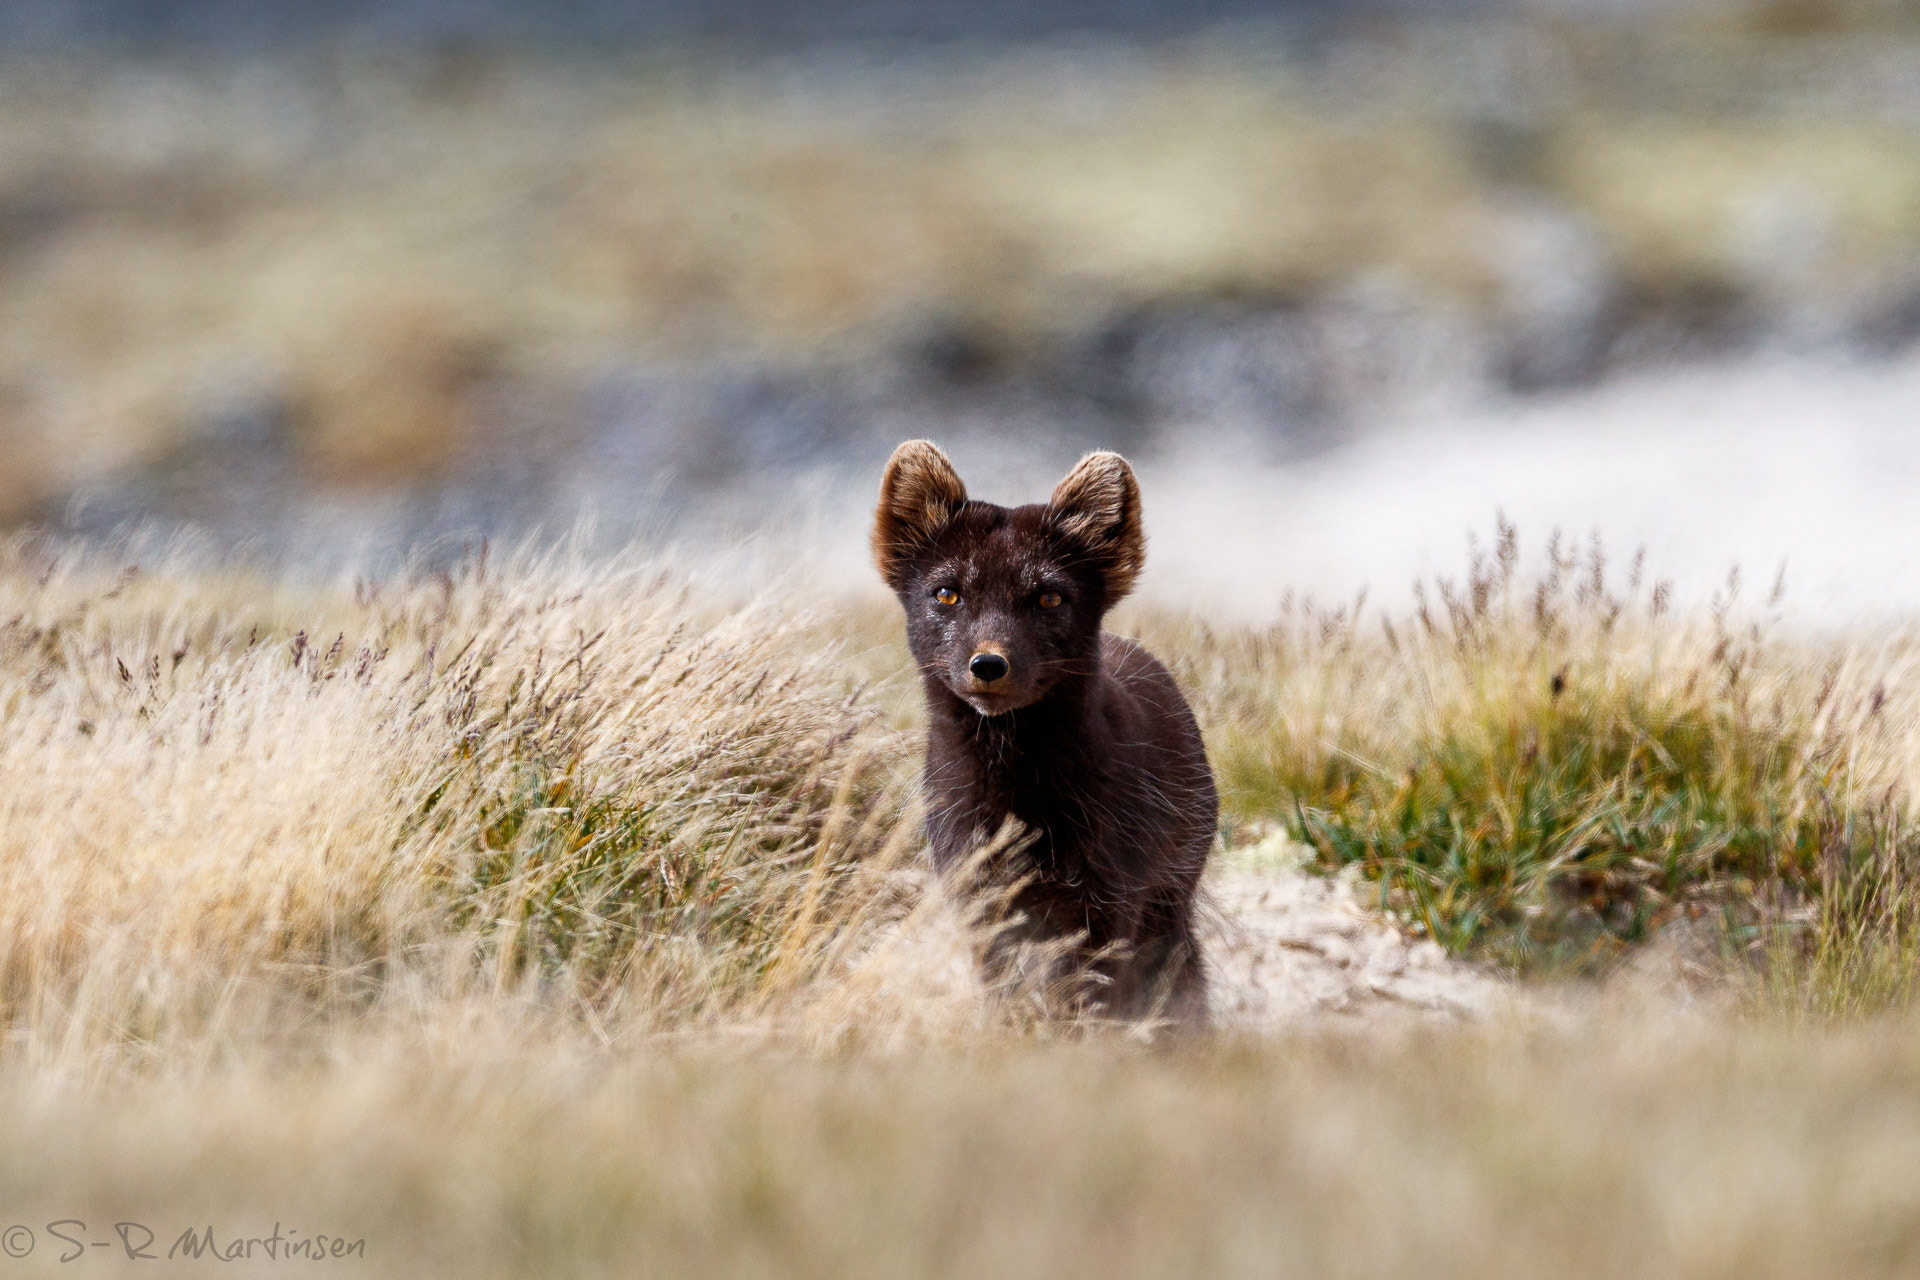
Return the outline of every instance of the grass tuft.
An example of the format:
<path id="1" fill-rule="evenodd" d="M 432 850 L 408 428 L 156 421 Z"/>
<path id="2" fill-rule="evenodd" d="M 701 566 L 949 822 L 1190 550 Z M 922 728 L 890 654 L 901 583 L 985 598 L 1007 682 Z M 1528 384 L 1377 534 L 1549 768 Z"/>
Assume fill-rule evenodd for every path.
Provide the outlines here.
<path id="1" fill-rule="evenodd" d="M 1716 922 L 1736 948 L 1755 942 L 1763 924 L 1827 899 L 1834 864 L 1871 866 L 1879 841 L 1909 841 L 1905 745 L 1896 730 L 1912 694 L 1891 684 L 1908 642 L 1893 640 L 1878 654 L 1841 643 L 1776 635 L 1764 611 L 1742 609 L 1735 577 L 1706 610 L 1676 617 L 1668 585 L 1647 582 L 1639 560 L 1616 582 L 1602 547 L 1549 542 L 1537 571 L 1525 571 L 1518 532 L 1503 523 L 1489 552 L 1475 554 L 1465 579 L 1421 584 L 1409 618 L 1372 620 L 1362 609 L 1293 605 L 1277 625 L 1253 634 L 1172 638 L 1201 699 L 1230 822 L 1280 825 L 1330 869 L 1354 865 L 1378 886 L 1378 904 L 1453 951 L 1487 956 L 1526 972 L 1599 972 L 1669 925 Z"/>

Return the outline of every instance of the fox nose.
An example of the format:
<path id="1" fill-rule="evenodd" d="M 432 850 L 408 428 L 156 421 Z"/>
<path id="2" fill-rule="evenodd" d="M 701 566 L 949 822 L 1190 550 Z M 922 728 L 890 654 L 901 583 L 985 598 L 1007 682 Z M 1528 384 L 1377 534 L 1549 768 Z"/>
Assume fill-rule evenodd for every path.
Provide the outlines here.
<path id="1" fill-rule="evenodd" d="M 973 655 L 969 663 L 968 670 L 977 679 L 985 683 L 991 683 L 1005 676 L 1009 670 L 1009 664 L 1005 658 L 997 654 L 989 652 L 981 652 Z"/>

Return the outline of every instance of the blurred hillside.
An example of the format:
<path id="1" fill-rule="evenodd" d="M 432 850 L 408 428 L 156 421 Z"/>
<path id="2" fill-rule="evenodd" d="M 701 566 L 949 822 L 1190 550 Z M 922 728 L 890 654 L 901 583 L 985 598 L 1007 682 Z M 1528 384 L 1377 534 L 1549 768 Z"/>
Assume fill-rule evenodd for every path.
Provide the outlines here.
<path id="1" fill-rule="evenodd" d="M 1194 34 L 948 43 L 800 41 L 790 51 L 637 40 L 596 49 L 466 39 L 281 41 L 207 52 L 167 38 L 146 53 L 49 42 L 6 62 L 0 89 L 0 513 L 93 532 L 152 517 L 314 556 L 336 535 L 397 547 L 433 535 L 563 525 L 591 505 L 617 533 L 721 496 L 747 510 L 795 487 L 797 471 L 865 470 L 900 436 L 1011 434 L 1046 466 L 1097 441 L 1145 454 L 1235 448 L 1278 460 L 1334 447 L 1407 396 L 1520 396 L 1713 353 L 1780 348 L 1892 353 L 1920 332 L 1920 32 L 1900 6 L 1794 3 L 1732 9 L 1360 17 L 1202 25 Z M 188 19 L 219 8 L 145 6 L 161 37 Z M 42 29 L 112 6 L 39 5 Z"/>
<path id="2" fill-rule="evenodd" d="M 1355 9 L 1354 0 L 934 0 L 559 0 L 325 0 L 299 5 L 269 6 L 241 0 L 19 0 L 0 19 L 0 31 L 43 47 L 106 44 L 129 48 L 183 43 L 197 48 L 256 49 L 315 39 L 458 39 L 562 44 L 702 39 L 754 44 L 793 40 L 840 40 L 879 37 L 1020 39 L 1066 30 L 1167 34 L 1222 20 Z"/>

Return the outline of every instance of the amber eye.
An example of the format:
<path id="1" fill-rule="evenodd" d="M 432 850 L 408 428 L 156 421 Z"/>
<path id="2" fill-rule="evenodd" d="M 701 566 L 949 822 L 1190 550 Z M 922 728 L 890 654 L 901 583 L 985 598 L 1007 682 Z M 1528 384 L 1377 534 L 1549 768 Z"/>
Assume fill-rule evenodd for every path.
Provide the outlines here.
<path id="1" fill-rule="evenodd" d="M 950 588 L 940 588 L 935 595 L 935 601 L 942 606 L 952 606 L 959 603 L 959 595 Z"/>
<path id="2" fill-rule="evenodd" d="M 1061 593 L 1049 591 L 1043 593 L 1039 599 L 1040 606 L 1045 609 L 1053 609 L 1058 607 L 1064 602 Z"/>

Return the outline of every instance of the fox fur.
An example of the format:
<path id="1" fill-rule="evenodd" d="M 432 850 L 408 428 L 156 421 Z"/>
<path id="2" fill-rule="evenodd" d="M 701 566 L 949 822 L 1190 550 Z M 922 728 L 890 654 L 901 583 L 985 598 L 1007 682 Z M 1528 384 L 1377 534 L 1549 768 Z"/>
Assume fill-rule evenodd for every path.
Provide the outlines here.
<path id="1" fill-rule="evenodd" d="M 1139 486 L 1128 462 L 1111 451 L 1090 453 L 1056 486 L 1047 502 L 1009 508 L 973 499 L 946 455 L 929 441 L 908 441 L 895 450 L 885 472 L 871 536 L 879 571 L 904 608 L 908 641 L 922 678 L 928 713 L 925 784 L 931 857 L 943 871 L 958 867 L 1011 817 L 1028 833 L 1022 886 L 1013 901 L 1025 938 L 1075 940 L 1086 1004 L 1096 1013 L 1121 1018 L 1156 1016 L 1193 1024 L 1206 1018 L 1206 977 L 1194 929 L 1195 894 L 1217 826 L 1217 793 L 1200 731 L 1187 702 L 1167 668 L 1134 641 L 1102 632 L 1103 618 L 1134 587 L 1146 557 Z"/>

